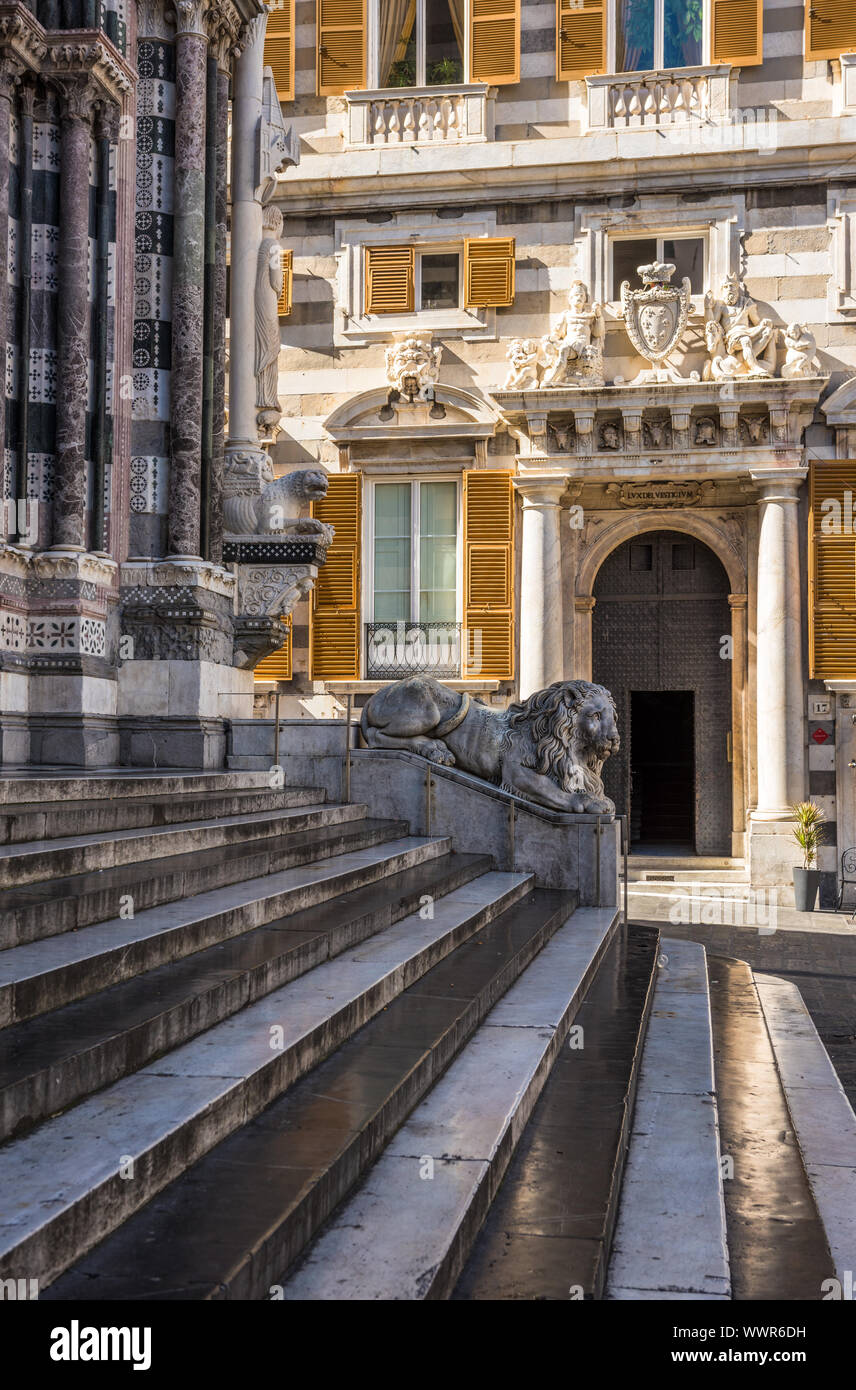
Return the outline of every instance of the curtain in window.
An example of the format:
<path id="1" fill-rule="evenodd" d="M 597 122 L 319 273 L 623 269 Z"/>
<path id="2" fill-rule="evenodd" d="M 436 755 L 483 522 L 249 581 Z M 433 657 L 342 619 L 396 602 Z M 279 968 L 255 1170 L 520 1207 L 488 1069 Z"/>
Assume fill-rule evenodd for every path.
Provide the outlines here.
<path id="1" fill-rule="evenodd" d="M 654 46 L 654 0 L 616 0 L 616 71 L 627 72 L 651 70 L 655 67 Z"/>
<path id="2" fill-rule="evenodd" d="M 420 504 L 420 593 L 419 616 L 422 621 L 455 621 L 456 614 L 457 485 L 452 481 L 421 483 Z"/>
<path id="3" fill-rule="evenodd" d="M 411 484 L 379 484 L 375 489 L 374 621 L 410 620 L 411 614 Z"/>
<path id="4" fill-rule="evenodd" d="M 447 0 L 455 36 L 462 59 L 465 52 L 465 42 L 466 0 Z"/>
<path id="5" fill-rule="evenodd" d="M 379 83 L 382 88 L 389 84 L 390 69 L 395 62 L 403 58 L 414 26 L 416 13 L 416 0 L 381 0 L 379 7 Z"/>

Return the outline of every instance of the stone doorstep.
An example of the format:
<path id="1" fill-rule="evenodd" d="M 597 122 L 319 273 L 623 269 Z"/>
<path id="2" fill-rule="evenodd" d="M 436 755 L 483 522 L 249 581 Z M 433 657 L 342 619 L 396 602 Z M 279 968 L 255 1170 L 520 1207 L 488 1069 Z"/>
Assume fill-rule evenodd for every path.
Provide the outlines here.
<path id="1" fill-rule="evenodd" d="M 11 1027 L 4 1032 L 4 1059 L 0 1061 L 0 1140 L 19 1133 L 150 1061 L 160 1052 L 184 1042 L 302 974 L 418 909 L 427 893 L 437 901 L 493 868 L 487 856 L 449 854 L 386 877 L 381 883 L 359 888 L 260 926 L 52 1012 Z"/>
<path id="2" fill-rule="evenodd" d="M 578 909 L 489 1013 L 476 1034 L 395 1136 L 355 1193 L 338 1211 L 297 1269 L 283 1283 L 284 1298 L 289 1301 L 416 1300 L 449 1296 L 586 990 L 612 938 L 618 918 L 612 909 Z M 429 1158 L 433 1165 L 433 1179 L 419 1180 Z"/>
<path id="3" fill-rule="evenodd" d="M 755 983 L 768 1030 L 793 1127 L 814 1200 L 825 1231 L 838 1279 L 852 1298 L 853 1272 L 856 1268 L 856 1117 L 796 984 L 776 976 L 755 973 Z"/>
<path id="4" fill-rule="evenodd" d="M 445 853 L 452 847 L 449 839 L 417 837 L 388 839 L 389 831 L 379 824 L 377 829 L 360 835 L 356 849 L 330 855 L 318 863 L 310 845 L 298 866 L 257 877 L 248 875 L 221 888 L 184 899 L 178 898 L 129 919 L 116 918 L 96 923 L 87 928 L 0 952 L 0 1016 L 3 1026 L 30 1018 L 208 946 L 281 915 L 323 901 L 336 894 Z"/>
<path id="5" fill-rule="evenodd" d="M 648 1295 L 668 1300 L 698 1297 L 714 1300 L 730 1299 L 731 1293 L 716 1100 L 714 1090 L 712 1030 L 705 949 L 697 943 L 661 938 L 659 970 L 642 1061 L 632 1132 L 607 1282 L 606 1299 L 627 1301 Z"/>
<path id="6" fill-rule="evenodd" d="M 189 771 L 185 769 L 149 769 L 125 768 L 110 770 L 98 768 L 88 772 L 78 768 L 71 775 L 65 767 L 43 768 L 20 768 L 5 767 L 0 776 L 0 804 L 30 802 L 36 797 L 39 801 L 61 802 L 97 798 L 155 796 L 202 791 L 232 790 L 270 787 L 269 770 L 264 772 L 242 771 Z"/>
<path id="7" fill-rule="evenodd" d="M 449 950 L 490 916 L 497 900 L 532 881 L 523 875 L 491 874 L 446 896 L 431 923 L 414 913 L 378 935 L 358 951 L 322 965 L 170 1053 L 0 1151 L 0 1187 L 14 1196 L 0 1225 L 0 1277 L 22 1266 L 46 1285 L 191 1164 L 260 1111 L 370 1019 Z M 137 1176 L 133 1184 L 122 1180 L 117 1165 L 121 1154 L 133 1156 Z M 279 1047 L 271 1045 L 275 1030 L 281 1030 Z"/>

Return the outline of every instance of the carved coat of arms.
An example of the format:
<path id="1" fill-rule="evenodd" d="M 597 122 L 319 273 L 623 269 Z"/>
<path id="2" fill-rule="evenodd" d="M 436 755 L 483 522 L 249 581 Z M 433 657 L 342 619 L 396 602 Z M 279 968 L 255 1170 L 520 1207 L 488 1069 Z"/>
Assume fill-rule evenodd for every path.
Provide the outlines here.
<path id="1" fill-rule="evenodd" d="M 652 365 L 639 374 L 632 385 L 685 380 L 666 360 L 680 343 L 686 328 L 691 307 L 691 283 L 685 276 L 680 288 L 669 284 L 675 264 L 656 262 L 637 268 L 643 288 L 631 290 L 629 280 L 621 284 L 621 303 L 628 335 L 637 352 Z M 693 373 L 691 379 L 698 380 L 698 373 Z"/>

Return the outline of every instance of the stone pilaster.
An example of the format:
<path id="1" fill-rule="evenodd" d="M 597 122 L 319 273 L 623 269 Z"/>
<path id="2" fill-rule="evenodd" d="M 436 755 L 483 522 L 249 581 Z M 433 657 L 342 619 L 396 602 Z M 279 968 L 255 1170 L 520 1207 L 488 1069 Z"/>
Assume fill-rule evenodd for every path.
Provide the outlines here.
<path id="1" fill-rule="evenodd" d="M 172 321 L 173 346 L 168 537 L 170 555 L 198 557 L 200 544 L 205 230 L 205 138 L 208 37 L 203 25 L 208 0 L 178 0 L 174 7 L 176 15 L 176 104 L 174 172 L 174 243 Z"/>
<path id="2" fill-rule="evenodd" d="M 563 623 L 561 570 L 560 499 L 566 488 L 566 478 L 518 478 L 514 483 L 522 498 L 521 585 L 520 606 L 520 666 L 519 691 L 521 700 L 563 677 Z"/>
<path id="3" fill-rule="evenodd" d="M 747 765 L 746 750 L 746 699 L 748 595 L 741 593 L 730 593 L 728 599 L 732 617 L 732 854 L 741 858 L 745 852 L 745 808 L 747 801 L 746 774 Z"/>
<path id="4" fill-rule="evenodd" d="M 86 76 L 65 78 L 60 84 L 61 110 L 60 233 L 58 264 L 58 290 L 56 450 L 52 512 L 52 548 L 67 550 L 85 550 L 87 545 L 87 465 L 85 455 L 85 437 L 88 394 L 89 324 L 89 197 L 90 143 L 98 93 L 96 85 Z"/>
<path id="5" fill-rule="evenodd" d="M 214 424 L 210 494 L 210 528 L 209 535 L 210 557 L 214 563 L 221 563 L 223 538 L 222 508 L 225 447 L 226 351 L 225 347 L 227 216 L 227 169 L 229 74 L 219 67 L 217 78 L 217 138 L 215 230 L 216 250 L 213 315 L 214 323 L 213 401 Z"/>
<path id="6" fill-rule="evenodd" d="M 8 322 L 9 304 L 7 266 L 7 256 L 9 221 L 10 133 L 11 111 L 15 82 L 20 70 L 19 65 L 5 55 L 0 55 L 0 246 L 3 250 L 0 278 L 0 360 L 5 365 L 9 326 Z M 0 450 L 5 440 L 6 389 L 0 393 Z M 7 516 L 3 516 L 1 535 L 6 536 Z"/>

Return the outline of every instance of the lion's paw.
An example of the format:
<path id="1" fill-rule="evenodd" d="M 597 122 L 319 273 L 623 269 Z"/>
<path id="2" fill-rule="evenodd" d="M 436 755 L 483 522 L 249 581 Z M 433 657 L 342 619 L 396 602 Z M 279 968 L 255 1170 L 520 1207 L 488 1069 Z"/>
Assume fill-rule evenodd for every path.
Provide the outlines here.
<path id="1" fill-rule="evenodd" d="M 426 745 L 424 751 L 424 756 L 429 760 L 439 765 L 454 766 L 456 761 L 454 756 L 444 743 L 438 740 L 426 740 Z"/>

